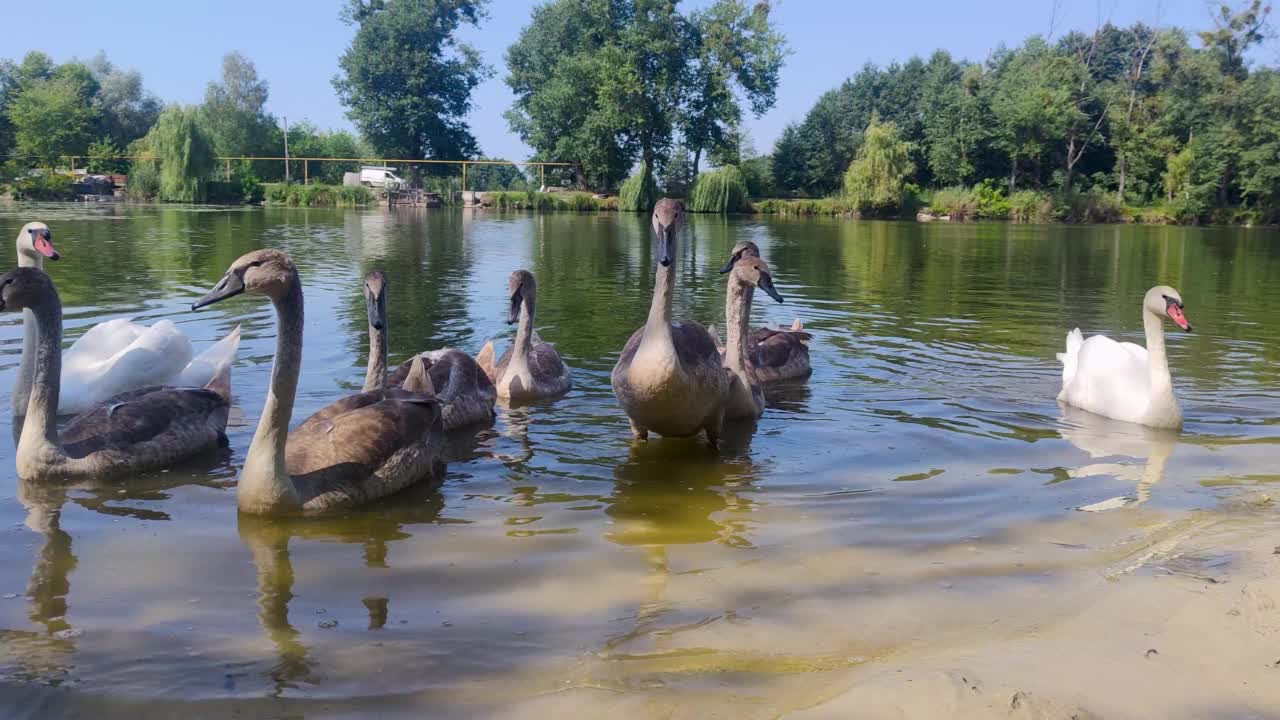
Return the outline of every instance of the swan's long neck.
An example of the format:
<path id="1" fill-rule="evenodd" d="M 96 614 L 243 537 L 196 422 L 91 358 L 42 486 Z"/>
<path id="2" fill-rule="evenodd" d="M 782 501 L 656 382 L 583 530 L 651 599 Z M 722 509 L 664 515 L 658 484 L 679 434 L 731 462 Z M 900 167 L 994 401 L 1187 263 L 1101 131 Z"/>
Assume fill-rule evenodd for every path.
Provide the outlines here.
<path id="1" fill-rule="evenodd" d="M 512 358 L 512 364 L 516 363 L 527 364 L 527 359 L 533 344 L 533 329 L 536 300 L 535 291 L 527 289 L 522 292 L 522 301 L 516 337 L 514 343 Z"/>
<path id="2" fill-rule="evenodd" d="M 34 377 L 34 369 L 37 335 L 36 317 L 30 309 L 22 310 L 24 333 L 20 366 L 12 396 L 13 411 L 15 415 L 21 415 L 26 413 Z M 32 256 L 23 252 L 18 252 L 18 267 L 33 267 L 42 270 L 43 262 L 40 256 Z"/>
<path id="3" fill-rule="evenodd" d="M 285 460 L 288 429 L 294 404 L 301 360 L 304 316 L 302 290 L 296 274 L 288 282 L 289 288 L 284 297 L 274 301 L 278 322 L 277 342 L 270 387 L 261 417 L 247 455 L 237 490 L 237 498 L 240 509 L 247 512 L 266 513 L 299 509 L 301 501 L 288 473 Z"/>
<path id="4" fill-rule="evenodd" d="M 1150 370 L 1150 382 L 1153 393 L 1163 390 L 1171 390 L 1172 386 L 1165 346 L 1165 339 L 1162 319 L 1158 316 L 1149 311 L 1144 311 L 1143 316 Z"/>
<path id="5" fill-rule="evenodd" d="M 752 286 L 731 274 L 728 284 L 726 303 L 726 352 L 725 363 L 732 370 L 739 373 L 745 372 L 748 363 L 747 356 L 747 343 L 752 295 Z"/>
<path id="6" fill-rule="evenodd" d="M 641 349 L 645 350 L 650 348 L 674 351 L 670 325 L 671 321 L 674 279 L 674 267 L 670 265 L 665 266 L 659 265 L 656 272 L 654 292 L 642 342 Z"/>
<path id="7" fill-rule="evenodd" d="M 388 349 L 387 337 L 388 333 L 385 319 L 381 329 L 376 329 L 371 323 L 369 327 L 369 356 L 366 374 L 362 390 L 366 392 L 382 388 L 385 384 L 386 380 Z"/>
<path id="8" fill-rule="evenodd" d="M 58 447 L 56 416 L 59 399 L 61 371 L 62 307 L 56 291 L 52 290 L 33 311 L 37 337 L 34 359 L 34 375 L 24 423 L 17 450 L 20 475 L 31 474 L 22 472 L 28 462 L 43 463 L 49 461 L 44 452 Z"/>

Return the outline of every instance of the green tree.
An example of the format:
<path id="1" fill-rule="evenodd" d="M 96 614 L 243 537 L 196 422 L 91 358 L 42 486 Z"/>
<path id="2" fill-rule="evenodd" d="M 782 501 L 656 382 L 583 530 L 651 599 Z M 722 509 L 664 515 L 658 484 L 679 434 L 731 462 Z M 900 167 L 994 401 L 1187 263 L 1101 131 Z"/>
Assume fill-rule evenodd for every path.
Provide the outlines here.
<path id="1" fill-rule="evenodd" d="M 1037 36 L 1017 50 L 998 52 L 994 61 L 988 101 L 994 123 L 994 145 L 1007 155 L 1009 169 L 1008 182 L 1010 194 L 1016 189 L 1020 163 L 1029 161 L 1033 166 L 1033 177 L 1040 182 L 1042 157 L 1051 146 L 1064 144 L 1068 129 L 1079 124 L 1081 112 L 1075 103 L 1074 86 L 1081 71 L 1078 60 L 1056 52 Z"/>
<path id="2" fill-rule="evenodd" d="M 891 213 L 903 207 L 906 199 L 908 178 L 915 171 L 910 156 L 910 145 L 902 139 L 899 129 L 892 123 L 883 123 L 873 118 L 865 133 L 864 140 L 844 177 L 844 191 L 846 198 L 862 212 L 875 215 Z"/>
<path id="3" fill-rule="evenodd" d="M 767 3 L 758 3 L 750 10 L 741 0 L 718 0 L 707 9 L 684 16 L 672 0 L 556 0 L 534 9 L 532 20 L 507 52 L 508 82 L 517 99 L 506 115 L 511 128 L 543 158 L 575 162 L 578 186 L 613 186 L 639 160 L 660 172 L 678 133 L 697 163 L 705 150 L 728 150 L 738 129 L 744 100 L 756 115 L 773 106 L 784 49 L 781 36 L 771 27 Z"/>
<path id="4" fill-rule="evenodd" d="M 987 139 L 985 110 L 981 97 L 983 74 L 981 66 L 957 64 L 946 51 L 938 51 L 930 59 L 926 67 L 920 106 L 922 117 L 925 156 L 934 181 L 945 186 L 972 182 L 978 169 L 979 158 Z"/>
<path id="5" fill-rule="evenodd" d="M 468 166 L 468 189 L 482 191 L 505 190 L 525 190 L 528 186 L 528 179 L 518 166 L 507 164 L 490 164 L 486 163 Z M 491 158 L 480 157 L 479 160 L 486 160 Z"/>
<path id="6" fill-rule="evenodd" d="M 92 88 L 86 85 L 83 78 L 73 71 L 46 79 L 24 82 L 9 108 L 9 117 L 14 130 L 15 150 L 17 154 L 30 156 L 42 164 L 52 168 L 62 155 L 84 155 L 91 138 L 97 115 L 91 103 Z"/>
<path id="7" fill-rule="evenodd" d="M 277 132 L 275 119 L 265 110 L 269 94 L 268 82 L 259 77 L 254 64 L 237 51 L 223 57 L 221 81 L 208 83 L 203 103 L 199 108 L 199 121 L 218 156 L 260 156 L 276 154 L 274 138 Z"/>
<path id="8" fill-rule="evenodd" d="M 144 89 L 141 74 L 135 70 L 119 70 L 107 59 L 104 53 L 100 53 L 88 62 L 88 67 L 99 86 L 93 103 L 99 115 L 97 134 L 109 138 L 116 146 L 123 147 L 146 134 L 156 121 L 162 108 L 162 104 L 158 97 Z"/>
<path id="9" fill-rule="evenodd" d="M 379 154 L 391 157 L 444 159 L 462 159 L 476 156 L 480 149 L 465 120 L 472 107 L 471 92 L 493 73 L 475 49 L 455 38 L 462 24 L 478 26 L 483 16 L 484 0 L 350 0 L 342 18 L 357 28 L 351 44 L 339 60 L 340 72 L 332 81 L 341 102 L 348 108 L 348 115 Z"/>
<path id="10" fill-rule="evenodd" d="M 687 100 L 682 107 L 681 131 L 685 145 L 692 151 L 694 169 L 698 168 L 703 150 L 724 152 L 725 146 L 733 145 L 743 115 L 739 97 L 745 97 L 753 115 L 758 117 L 774 106 L 779 75 L 786 54 L 784 37 L 769 24 L 769 3 L 761 1 L 750 7 L 741 0 L 718 0 L 709 8 L 694 13 L 691 18 L 693 47 Z"/>
<path id="11" fill-rule="evenodd" d="M 1269 35 L 1268 20 L 1271 9 L 1270 5 L 1263 6 L 1262 0 L 1251 0 L 1243 10 L 1235 11 L 1227 4 L 1220 5 L 1214 20 L 1215 26 L 1213 30 L 1199 32 L 1198 36 L 1209 54 L 1217 60 L 1223 73 L 1242 80 L 1247 76 L 1245 54 L 1251 46 L 1261 43 Z"/>
<path id="12" fill-rule="evenodd" d="M 205 200 L 208 179 L 214 166 L 214 154 L 212 142 L 203 129 L 200 120 L 201 111 L 196 108 L 173 105 L 164 109 L 152 129 L 134 148 L 143 151 L 154 159 L 141 162 L 158 172 L 158 195 L 161 200 L 171 202 L 201 202 Z"/>

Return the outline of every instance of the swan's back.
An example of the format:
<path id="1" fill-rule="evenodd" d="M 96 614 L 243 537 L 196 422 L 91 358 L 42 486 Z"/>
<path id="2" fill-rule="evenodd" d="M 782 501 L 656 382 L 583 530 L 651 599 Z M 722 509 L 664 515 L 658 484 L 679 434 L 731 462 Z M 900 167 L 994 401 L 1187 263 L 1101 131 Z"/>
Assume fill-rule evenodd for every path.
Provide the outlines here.
<path id="1" fill-rule="evenodd" d="M 437 397 L 442 406 L 444 429 L 451 430 L 490 420 L 497 394 L 493 383 L 475 359 L 460 350 L 446 348 L 420 354 Z M 409 375 L 413 361 L 411 357 L 387 376 L 386 387 L 400 387 Z"/>
<path id="2" fill-rule="evenodd" d="M 73 346 L 64 357 L 59 407 L 59 413 L 72 413 L 86 410 L 95 404 L 124 392 L 170 383 L 191 360 L 191 342 L 171 321 L 161 320 L 149 327 L 119 327 L 123 336 L 133 338 L 127 345 L 119 348 L 119 340 L 110 341 L 101 333 L 86 332 L 90 342 Z M 103 354 L 113 349 L 111 355 Z"/>
<path id="3" fill-rule="evenodd" d="M 1083 339 L 1078 330 L 1068 336 L 1067 352 L 1058 356 L 1064 365 L 1063 374 L 1064 383 L 1059 400 L 1107 417 L 1140 423 L 1151 401 L 1151 385 L 1148 353 L 1146 349 L 1133 343 L 1121 343 L 1100 334 Z"/>
<path id="4" fill-rule="evenodd" d="M 345 397 L 320 410 L 289 433 L 285 455 L 286 469 L 303 502 L 303 510 L 314 511 L 361 504 L 396 492 L 430 475 L 435 464 L 439 439 L 435 435 L 441 430 L 439 401 L 432 397 L 395 388 L 359 393 Z"/>

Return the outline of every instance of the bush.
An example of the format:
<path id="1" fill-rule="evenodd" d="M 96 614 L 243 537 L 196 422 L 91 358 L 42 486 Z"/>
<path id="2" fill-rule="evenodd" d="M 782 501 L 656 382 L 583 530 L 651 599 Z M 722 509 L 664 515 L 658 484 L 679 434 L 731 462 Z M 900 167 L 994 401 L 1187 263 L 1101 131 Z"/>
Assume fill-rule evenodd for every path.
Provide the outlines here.
<path id="1" fill-rule="evenodd" d="M 262 185 L 267 204 L 297 207 L 363 207 L 376 203 L 376 197 L 373 191 L 363 186 L 345 186 L 316 183 L 305 185 L 276 183 Z"/>
<path id="2" fill-rule="evenodd" d="M 625 181 L 619 191 L 619 209 L 628 212 L 651 212 L 659 197 L 657 186 L 647 163 L 642 161 L 637 172 Z"/>
<path id="3" fill-rule="evenodd" d="M 86 171 L 92 174 L 121 174 L 127 172 L 128 168 L 127 161 L 114 158 L 123 154 L 120 149 L 108 138 L 89 144 Z"/>
<path id="4" fill-rule="evenodd" d="M 753 205 L 752 210 L 759 214 L 773 214 L 784 216 L 857 216 L 857 209 L 842 198 L 834 197 L 833 198 L 788 200 L 780 199 L 770 199 L 759 201 Z"/>
<path id="5" fill-rule="evenodd" d="M 508 191 L 486 193 L 486 200 L 496 208 L 506 210 L 569 211 L 597 211 L 618 209 L 618 198 L 613 197 L 598 199 L 584 193 L 562 194 L 543 193 L 530 190 L 523 192 Z"/>
<path id="6" fill-rule="evenodd" d="M 740 212 L 748 210 L 750 206 L 747 201 L 747 186 L 744 176 L 736 166 L 729 165 L 719 169 L 701 173 L 697 176 L 690 194 L 690 201 L 687 207 L 689 211 L 697 213 L 717 213 Z"/>
<path id="7" fill-rule="evenodd" d="M 49 201 L 74 200 L 75 194 L 72 188 L 73 180 L 71 175 L 49 171 L 43 172 L 18 179 L 12 184 L 12 193 L 15 200 Z"/>
<path id="8" fill-rule="evenodd" d="M 137 161 L 133 163 L 127 178 L 125 190 L 129 199 L 139 201 L 152 200 L 159 196 L 160 181 L 158 168 L 154 161 Z"/>
<path id="9" fill-rule="evenodd" d="M 1052 213 L 1054 219 L 1075 223 L 1109 223 L 1119 221 L 1123 215 L 1121 205 L 1113 194 L 1094 190 L 1079 192 L 1067 190 L 1060 193 L 1054 198 L 1054 205 Z"/>
<path id="10" fill-rule="evenodd" d="M 928 203 L 928 210 L 931 214 L 941 216 L 949 216 L 952 220 L 961 221 L 975 219 L 977 215 L 977 203 L 971 190 L 961 187 L 952 187 L 938 190 L 934 192 Z"/>
<path id="11" fill-rule="evenodd" d="M 1016 191 L 1008 198 L 1009 210 L 1009 218 L 1015 222 L 1034 223 L 1042 223 L 1050 221 L 1053 215 L 1053 204 L 1051 199 L 1047 194 L 1031 190 Z"/>

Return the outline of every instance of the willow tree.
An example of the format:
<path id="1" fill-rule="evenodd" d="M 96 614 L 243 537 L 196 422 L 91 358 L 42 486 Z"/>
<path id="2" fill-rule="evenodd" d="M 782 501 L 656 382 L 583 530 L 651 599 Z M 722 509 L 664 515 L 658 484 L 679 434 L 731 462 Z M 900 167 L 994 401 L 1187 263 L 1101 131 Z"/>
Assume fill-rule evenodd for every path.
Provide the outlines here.
<path id="1" fill-rule="evenodd" d="M 864 133 L 862 144 L 844 177 L 845 197 L 862 212 L 873 214 L 882 214 L 894 212 L 902 207 L 906 198 L 907 180 L 915 170 L 910 158 L 910 145 L 901 139 L 900 132 L 894 123 L 881 123 L 875 117 Z"/>
<path id="2" fill-rule="evenodd" d="M 201 202 L 206 198 L 207 181 L 214 167 L 214 156 L 211 142 L 200 126 L 197 108 L 172 105 L 165 109 L 143 141 L 159 172 L 159 199 L 171 202 Z"/>

